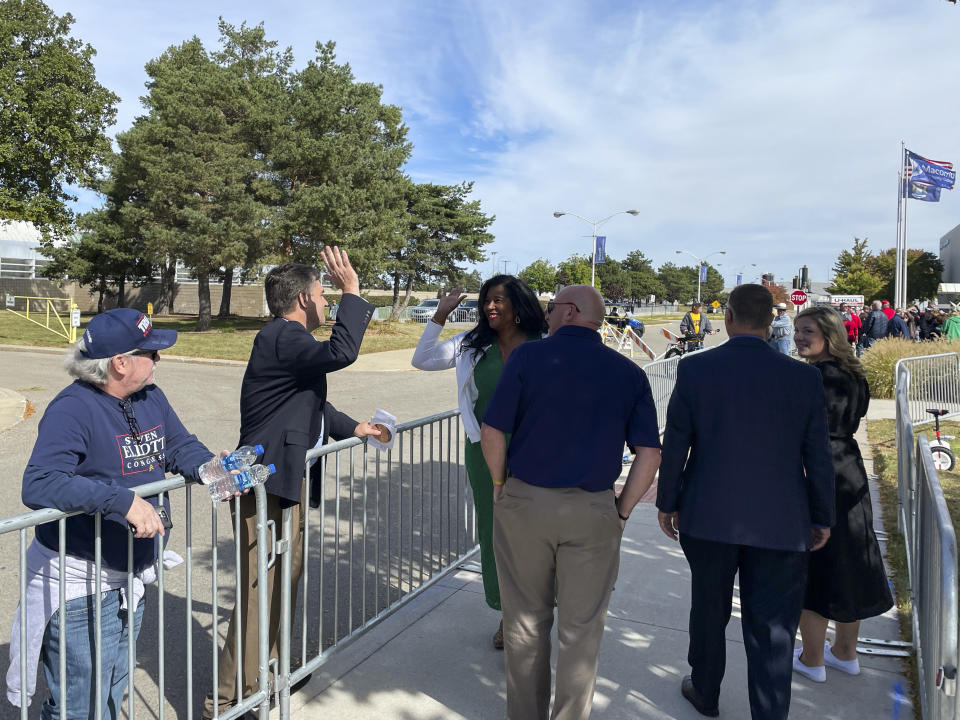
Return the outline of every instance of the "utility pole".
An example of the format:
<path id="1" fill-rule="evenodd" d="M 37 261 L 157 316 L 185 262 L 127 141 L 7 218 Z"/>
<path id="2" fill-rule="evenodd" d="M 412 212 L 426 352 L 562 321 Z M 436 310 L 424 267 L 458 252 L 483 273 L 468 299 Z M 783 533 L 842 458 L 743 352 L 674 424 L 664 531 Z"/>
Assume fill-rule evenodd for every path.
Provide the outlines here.
<path id="1" fill-rule="evenodd" d="M 491 251 L 492 259 L 493 273 L 492 271 L 491 277 L 497 274 L 497 266 L 496 257 L 498 253 L 497 251 Z"/>

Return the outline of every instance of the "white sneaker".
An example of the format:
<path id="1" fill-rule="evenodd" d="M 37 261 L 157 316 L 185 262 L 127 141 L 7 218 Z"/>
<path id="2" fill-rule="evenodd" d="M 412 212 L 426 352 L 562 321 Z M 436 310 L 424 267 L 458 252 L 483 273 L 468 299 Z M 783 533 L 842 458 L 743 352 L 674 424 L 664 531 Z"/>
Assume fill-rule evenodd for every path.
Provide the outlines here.
<path id="1" fill-rule="evenodd" d="M 860 670 L 859 662 L 857 658 L 847 661 L 836 658 L 833 654 L 829 643 L 827 642 L 824 649 L 824 661 L 825 665 L 851 675 L 860 675 Z"/>
<path id="2" fill-rule="evenodd" d="M 793 667 L 794 672 L 796 672 L 815 682 L 822 683 L 826 681 L 826 674 L 824 665 L 811 667 L 807 666 L 799 659 L 802 652 L 802 648 L 798 648 L 794 650 Z"/>

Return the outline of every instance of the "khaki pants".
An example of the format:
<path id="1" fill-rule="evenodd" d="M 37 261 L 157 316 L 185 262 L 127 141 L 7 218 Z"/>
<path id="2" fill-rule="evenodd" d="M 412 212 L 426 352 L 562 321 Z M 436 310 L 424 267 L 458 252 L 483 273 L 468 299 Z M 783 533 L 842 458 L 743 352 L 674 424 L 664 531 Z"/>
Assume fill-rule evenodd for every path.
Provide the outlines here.
<path id="1" fill-rule="evenodd" d="M 256 582 L 257 565 L 256 504 L 254 493 L 241 496 L 239 501 L 240 523 L 240 598 L 233 611 L 223 649 L 220 654 L 218 668 L 218 688 L 219 714 L 238 703 L 237 688 L 236 628 L 238 617 L 242 618 L 241 641 L 243 687 L 241 697 L 246 697 L 254 693 L 258 686 L 258 598 Z M 281 557 L 267 573 L 269 612 L 269 649 L 271 659 L 278 659 L 278 638 L 281 615 Z M 296 605 L 299 582 L 302 572 L 304 520 L 300 505 L 292 506 L 291 570 L 291 612 Z M 278 537 L 283 533 L 282 516 L 283 511 L 279 497 L 267 494 L 267 520 L 275 521 Z M 203 715 L 206 719 L 213 717 L 213 697 L 206 696 Z M 231 519 L 235 514 L 234 503 L 231 502 Z"/>
<path id="2" fill-rule="evenodd" d="M 541 488 L 509 477 L 500 500 L 494 506 L 494 546 L 501 592 L 505 648 L 505 669 L 507 688 L 507 717 L 512 720 L 584 720 L 590 716 L 607 605 L 619 568 L 619 549 L 622 532 L 613 490 L 593 493 L 574 488 Z M 554 706 L 550 715 L 550 638 L 556 597 L 559 643 Z"/>

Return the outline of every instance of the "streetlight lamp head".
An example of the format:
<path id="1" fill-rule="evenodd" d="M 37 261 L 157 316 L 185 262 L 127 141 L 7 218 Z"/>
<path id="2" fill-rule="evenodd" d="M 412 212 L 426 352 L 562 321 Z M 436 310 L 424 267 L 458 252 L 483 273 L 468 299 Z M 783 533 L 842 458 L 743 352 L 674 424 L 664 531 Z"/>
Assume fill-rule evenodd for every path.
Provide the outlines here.
<path id="1" fill-rule="evenodd" d="M 678 250 L 676 250 L 675 252 L 676 254 L 680 254 L 684 251 Z"/>
<path id="2" fill-rule="evenodd" d="M 566 214 L 565 212 L 555 211 L 554 210 L 553 215 L 556 218 L 558 218 Z"/>
<path id="3" fill-rule="evenodd" d="M 626 212 L 627 214 L 631 214 L 633 216 L 637 216 L 639 213 L 639 211 L 637 210 L 627 210 Z"/>

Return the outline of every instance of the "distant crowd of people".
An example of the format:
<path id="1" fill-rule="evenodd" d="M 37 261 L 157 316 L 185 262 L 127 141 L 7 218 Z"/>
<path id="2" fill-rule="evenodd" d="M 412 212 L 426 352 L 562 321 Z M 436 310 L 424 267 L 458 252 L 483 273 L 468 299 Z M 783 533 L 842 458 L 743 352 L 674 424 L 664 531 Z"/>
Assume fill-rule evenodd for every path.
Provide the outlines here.
<path id="1" fill-rule="evenodd" d="M 916 342 L 937 340 L 943 338 L 950 340 L 960 339 L 960 312 L 953 310 L 948 312 L 940 309 L 931 301 L 922 311 L 915 305 L 902 309 L 894 309 L 887 300 L 876 300 L 859 311 L 847 303 L 842 303 L 838 309 L 849 342 L 859 357 L 878 340 L 889 337 Z M 788 313 L 786 303 L 780 303 L 774 306 L 776 311 L 768 330 L 768 342 L 782 354 L 791 354 L 792 323 Z"/>
<path id="2" fill-rule="evenodd" d="M 931 302 L 921 311 L 916 304 L 904 309 L 894 309 L 887 300 L 875 300 L 859 313 L 845 303 L 840 306 L 840 311 L 847 333 L 849 342 L 855 347 L 858 356 L 862 355 L 863 350 L 870 348 L 877 340 L 887 337 L 900 338 L 917 342 L 935 340 L 943 337 L 950 340 L 960 339 L 960 314 L 956 311 L 945 312 Z"/>

